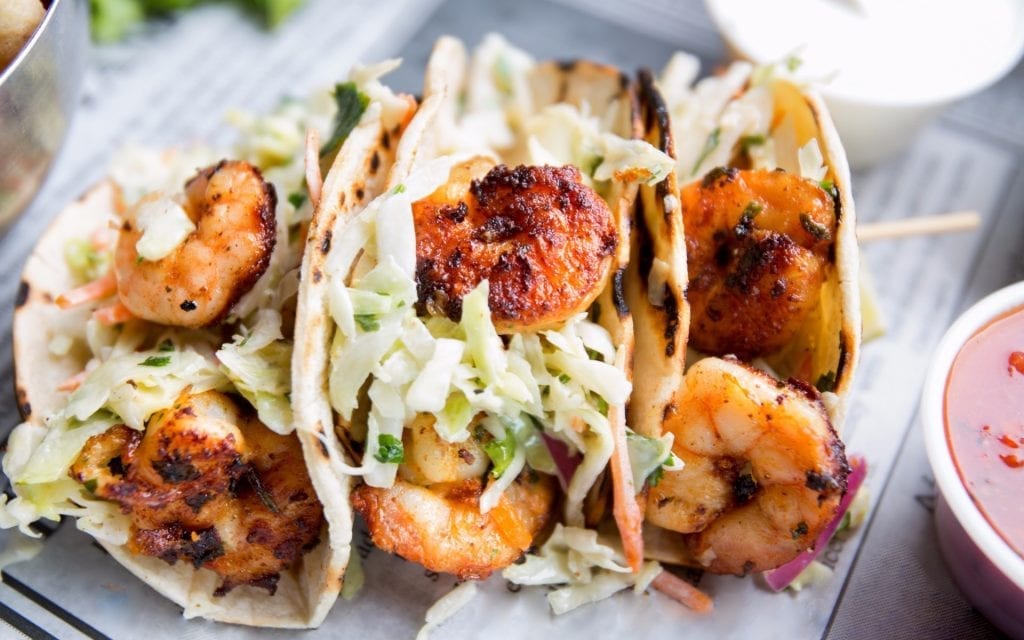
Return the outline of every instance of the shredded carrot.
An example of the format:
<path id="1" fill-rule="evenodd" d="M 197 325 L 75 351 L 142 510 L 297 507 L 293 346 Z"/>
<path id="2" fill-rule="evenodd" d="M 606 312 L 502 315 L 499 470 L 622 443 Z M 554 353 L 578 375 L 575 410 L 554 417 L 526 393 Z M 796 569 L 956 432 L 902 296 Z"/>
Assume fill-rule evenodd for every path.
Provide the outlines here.
<path id="1" fill-rule="evenodd" d="M 57 296 L 55 304 L 62 309 L 69 309 L 90 302 L 98 301 L 111 295 L 116 292 L 117 286 L 116 276 L 112 270 L 105 275 L 91 282 L 73 289 Z"/>
<path id="2" fill-rule="evenodd" d="M 88 373 L 84 370 L 70 377 L 58 385 L 57 390 L 60 391 L 73 391 L 80 387 Z"/>
<path id="3" fill-rule="evenodd" d="M 582 418 L 578 416 L 572 416 L 570 419 L 570 428 L 575 432 L 579 434 L 583 434 L 588 427 L 586 422 Z"/>
<path id="4" fill-rule="evenodd" d="M 642 534 L 643 514 L 637 500 L 627 448 L 624 415 L 624 407 L 613 407 L 609 414 L 609 419 L 614 445 L 614 449 L 611 461 L 611 472 L 613 484 L 613 515 L 620 534 L 627 562 L 634 572 L 638 572 L 643 561 L 643 539 Z"/>
<path id="5" fill-rule="evenodd" d="M 663 570 L 651 583 L 658 590 L 687 607 L 699 613 L 706 614 L 712 612 L 714 607 L 712 599 L 706 594 L 688 582 L 667 571 Z"/>
<path id="6" fill-rule="evenodd" d="M 110 229 L 105 227 L 100 227 L 93 232 L 90 237 L 90 243 L 93 249 L 97 251 L 105 251 L 111 247 L 111 236 Z"/>
<path id="7" fill-rule="evenodd" d="M 321 171 L 319 151 L 320 147 L 318 132 L 314 129 L 309 129 L 306 134 L 305 145 L 305 176 L 309 194 L 310 201 L 314 210 L 318 207 L 320 201 L 323 183 Z"/>
<path id="8" fill-rule="evenodd" d="M 532 537 L 529 531 L 523 524 L 519 517 L 509 506 L 507 499 L 503 495 L 499 502 L 490 512 L 501 536 L 510 544 L 524 551 L 532 545 Z"/>
<path id="9" fill-rule="evenodd" d="M 122 323 L 135 317 L 128 308 L 124 306 L 120 301 L 112 305 L 98 309 L 93 313 L 93 317 L 101 323 L 107 326 Z"/>

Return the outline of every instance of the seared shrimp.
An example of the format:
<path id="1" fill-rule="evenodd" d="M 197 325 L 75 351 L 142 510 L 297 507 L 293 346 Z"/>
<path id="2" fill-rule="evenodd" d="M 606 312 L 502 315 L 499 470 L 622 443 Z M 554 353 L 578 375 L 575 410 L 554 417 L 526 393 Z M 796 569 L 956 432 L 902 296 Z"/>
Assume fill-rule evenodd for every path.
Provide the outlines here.
<path id="1" fill-rule="evenodd" d="M 316 544 L 323 520 L 322 508 L 314 493 L 296 437 L 274 434 L 222 393 L 213 391 L 182 397 L 173 407 L 151 416 L 144 434 L 121 425 L 89 439 L 69 473 L 98 497 L 117 502 L 132 521 L 128 547 L 133 552 L 162 559 L 172 564 L 181 559 L 212 570 L 223 578 L 218 595 L 244 584 L 262 587 L 273 593 L 281 572 L 295 563 L 307 549 Z"/>
<path id="2" fill-rule="evenodd" d="M 685 534 L 684 540 L 697 563 L 713 573 L 743 574 L 776 568 L 813 546 L 819 534 L 835 515 L 850 472 L 843 447 L 815 390 L 807 386 L 780 382 L 764 373 L 732 360 L 706 358 L 693 365 L 685 376 L 677 403 L 679 410 L 665 422 L 665 428 L 676 436 L 672 452 L 686 464 L 680 472 L 667 472 L 649 494 L 646 519 L 658 526 Z"/>
<path id="3" fill-rule="evenodd" d="M 575 167 L 523 166 L 511 169 L 503 165 L 491 168 L 490 161 L 476 159 L 455 167 L 447 184 L 413 205 L 417 239 L 417 280 L 420 302 L 428 308 L 457 320 L 461 314 L 461 299 L 486 278 L 490 283 L 489 304 L 495 325 L 500 332 L 535 330 L 553 326 L 578 312 L 586 310 L 606 284 L 618 239 L 612 214 L 602 197 L 583 183 L 579 171 Z"/>
<path id="4" fill-rule="evenodd" d="M 826 277 L 837 221 L 833 198 L 815 182 L 782 171 L 715 169 L 700 182 L 691 184 L 682 191 L 683 210 L 689 275 L 688 299 L 692 308 L 690 340 L 694 348 L 711 355 L 735 354 L 744 360 L 768 354 L 790 342 L 818 302 L 821 287 Z"/>
<path id="5" fill-rule="evenodd" d="M 510 564 L 529 548 L 551 515 L 555 496 L 554 482 L 551 477 L 524 471 L 505 491 L 497 505 L 485 515 L 480 513 L 480 501 L 489 459 L 478 443 L 471 438 L 461 443 L 445 443 L 436 435 L 431 416 L 421 416 L 404 432 L 405 461 L 399 467 L 399 477 L 391 488 L 378 488 L 362 485 L 353 492 L 353 506 L 365 519 L 375 546 L 435 571 L 455 574 L 461 579 L 481 579 Z"/>
<path id="6" fill-rule="evenodd" d="M 275 243 L 275 211 L 277 200 L 273 185 L 265 181 L 257 168 L 245 162 L 226 160 L 202 170 L 186 184 L 184 209 L 197 228 L 168 255 L 156 261 L 141 260 L 135 247 L 142 235 L 134 220 L 139 206 L 158 195 L 147 196 L 130 212 L 121 228 L 115 255 L 115 271 L 120 302 L 136 317 L 162 324 L 194 328 L 212 325 L 223 319 L 242 295 L 249 291 L 268 266 Z"/>

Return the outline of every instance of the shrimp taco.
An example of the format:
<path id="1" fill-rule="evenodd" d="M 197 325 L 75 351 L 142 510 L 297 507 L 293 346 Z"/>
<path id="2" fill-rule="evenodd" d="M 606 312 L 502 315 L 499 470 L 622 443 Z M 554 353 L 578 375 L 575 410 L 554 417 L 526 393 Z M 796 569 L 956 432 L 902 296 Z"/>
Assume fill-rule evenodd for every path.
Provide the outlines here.
<path id="1" fill-rule="evenodd" d="M 657 377 L 662 384 L 635 388 L 629 423 L 644 435 L 673 437 L 672 454 L 684 465 L 650 482 L 645 495 L 650 554 L 667 561 L 685 563 L 716 573 L 743 574 L 775 569 L 813 548 L 837 518 L 850 470 L 840 435 L 860 342 L 858 261 L 849 173 L 841 145 L 820 98 L 776 69 L 739 63 L 691 88 L 698 70 L 697 59 L 677 53 L 656 86 L 649 72 L 639 74 L 648 135 L 675 158 L 676 193 L 668 180 L 664 189 L 645 192 L 638 208 L 633 260 L 625 288 L 638 326 L 635 378 Z"/>
<path id="2" fill-rule="evenodd" d="M 326 195 L 314 217 L 312 245 L 322 250 L 307 253 L 302 276 L 297 358 L 294 369 L 300 429 L 316 438 L 320 447 L 310 465 L 314 479 L 355 479 L 351 505 L 363 516 L 376 546 L 434 570 L 476 580 L 511 564 L 540 539 L 557 519 L 576 529 L 592 523 L 603 512 L 600 487 L 610 463 L 613 483 L 632 497 L 631 461 L 627 451 L 624 412 L 630 389 L 632 326 L 621 285 L 629 253 L 629 216 L 638 185 L 659 183 L 671 170 L 673 160 L 637 137 L 641 130 L 631 82 L 614 68 L 588 62 L 540 63 L 493 35 L 470 55 L 455 38 L 439 39 L 428 63 L 423 101 L 400 143 L 384 194 L 365 205 L 350 192 Z M 629 562 L 640 564 L 639 529 L 642 514 L 635 508 L 615 513 L 626 534 Z"/>
<path id="3" fill-rule="evenodd" d="M 412 101 L 394 96 L 375 79 L 383 68 L 355 69 L 352 81 L 305 102 L 286 101 L 269 116 L 230 115 L 244 135 L 228 159 L 205 149 L 151 153 L 133 150 L 116 162 L 111 177 L 58 215 L 26 263 L 13 329 L 19 403 L 25 420 L 11 434 L 3 466 L 17 496 L 0 508 L 0 523 L 33 534 L 33 521 L 70 516 L 127 569 L 193 616 L 246 625 L 301 628 L 319 626 L 339 593 L 349 551 L 345 537 L 332 529 L 352 529 L 341 510 L 323 512 L 338 503 L 336 493 L 318 493 L 305 466 L 300 438 L 294 434 L 290 374 L 299 268 L 313 203 L 319 195 L 319 165 L 342 167 L 371 158 L 385 170 L 394 155 L 379 136 L 352 129 L 363 113 L 403 120 Z M 308 128 L 332 133 L 323 147 L 302 140 Z"/>

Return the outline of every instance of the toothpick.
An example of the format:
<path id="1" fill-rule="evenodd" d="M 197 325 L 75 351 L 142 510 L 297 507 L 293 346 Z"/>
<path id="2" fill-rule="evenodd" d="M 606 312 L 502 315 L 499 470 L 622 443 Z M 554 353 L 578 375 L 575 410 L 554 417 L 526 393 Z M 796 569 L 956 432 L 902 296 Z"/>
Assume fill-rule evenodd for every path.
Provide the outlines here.
<path id="1" fill-rule="evenodd" d="M 960 232 L 972 230 L 980 226 L 981 218 L 977 211 L 957 211 L 938 215 L 924 216 L 888 221 L 869 223 L 858 225 L 857 235 L 860 242 L 869 242 L 877 240 Z"/>

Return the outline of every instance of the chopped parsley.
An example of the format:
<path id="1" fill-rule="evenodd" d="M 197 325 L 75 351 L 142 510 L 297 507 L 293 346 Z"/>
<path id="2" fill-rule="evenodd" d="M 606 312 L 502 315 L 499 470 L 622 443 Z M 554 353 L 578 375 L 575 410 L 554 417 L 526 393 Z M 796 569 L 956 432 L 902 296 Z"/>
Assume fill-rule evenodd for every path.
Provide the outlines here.
<path id="1" fill-rule="evenodd" d="M 98 484 L 97 479 L 93 478 L 86 480 L 83 484 L 84 488 L 91 494 L 95 494 Z"/>
<path id="2" fill-rule="evenodd" d="M 751 147 L 764 145 L 768 139 L 762 134 L 753 134 L 741 137 L 740 142 L 741 148 L 743 152 L 747 153 Z"/>
<path id="3" fill-rule="evenodd" d="M 380 323 L 376 315 L 372 314 L 356 314 L 354 317 L 355 321 L 364 332 L 372 332 L 378 330 L 380 327 Z"/>
<path id="4" fill-rule="evenodd" d="M 825 179 L 819 182 L 819 186 L 825 191 L 831 194 L 834 188 L 834 181 Z"/>
<path id="5" fill-rule="evenodd" d="M 743 237 L 749 234 L 753 229 L 753 219 L 765 208 L 761 204 L 755 201 L 750 201 L 744 209 L 737 224 L 734 229 L 734 234 L 738 237 Z"/>
<path id="6" fill-rule="evenodd" d="M 785 63 L 787 70 L 791 72 L 795 72 L 803 63 L 799 57 L 795 55 L 791 55 L 786 58 Z"/>
<path id="7" fill-rule="evenodd" d="M 289 195 L 287 199 L 290 204 L 296 209 L 299 209 L 306 201 L 307 197 L 304 193 L 296 192 Z"/>
<path id="8" fill-rule="evenodd" d="M 647 482 L 648 486 L 652 487 L 656 487 L 660 482 L 664 475 L 665 470 L 663 465 L 658 465 L 649 475 L 647 478 Z M 639 490 L 640 488 L 636 488 Z"/>
<path id="9" fill-rule="evenodd" d="M 809 528 L 806 522 L 800 522 L 797 526 L 792 532 L 792 537 L 794 540 L 804 536 L 809 532 Z"/>
<path id="10" fill-rule="evenodd" d="M 173 343 L 170 339 L 164 339 L 158 346 L 158 350 L 161 352 L 170 352 L 175 350 L 175 347 Z"/>
<path id="11" fill-rule="evenodd" d="M 703 163 L 707 158 L 718 146 L 720 141 L 721 129 L 720 127 L 716 127 L 709 135 L 702 150 L 695 163 L 691 172 L 692 174 L 696 174 Z"/>
<path id="12" fill-rule="evenodd" d="M 483 449 L 491 460 L 493 467 L 491 471 L 492 478 L 500 478 L 510 465 L 515 455 L 516 447 L 516 441 L 513 430 L 506 427 L 506 436 L 502 439 L 494 439 L 489 442 L 483 444 Z"/>
<path id="13" fill-rule="evenodd" d="M 831 240 L 831 234 L 826 226 L 816 221 L 807 213 L 801 213 L 800 218 L 801 226 L 811 235 L 818 240 Z"/>
<path id="14" fill-rule="evenodd" d="M 348 136 L 358 123 L 369 102 L 369 97 L 358 90 L 353 81 L 335 85 L 334 98 L 337 107 L 337 111 L 334 121 L 334 127 L 331 135 L 321 148 L 320 153 L 321 159 L 332 160 Z"/>
<path id="15" fill-rule="evenodd" d="M 402 442 L 395 436 L 388 434 L 380 434 L 378 437 L 378 449 L 374 456 L 375 459 L 383 463 L 400 463 L 404 461 L 404 448 Z"/>
<path id="16" fill-rule="evenodd" d="M 256 472 L 254 468 L 250 466 L 247 472 L 249 483 L 265 506 L 274 514 L 279 514 L 280 510 L 273 497 L 265 487 Z"/>
<path id="17" fill-rule="evenodd" d="M 171 360 L 171 356 L 150 356 L 140 363 L 140 366 L 155 367 L 162 367 L 168 365 Z"/>
<path id="18" fill-rule="evenodd" d="M 567 374 L 563 373 L 564 374 L 560 374 L 558 378 L 560 382 L 564 383 L 562 384 L 567 384 L 571 381 L 571 377 Z"/>
<path id="19" fill-rule="evenodd" d="M 391 193 L 395 195 L 403 193 L 406 191 L 406 187 L 404 183 L 400 183 L 394 187 Z"/>
<path id="20" fill-rule="evenodd" d="M 830 392 L 834 391 L 836 382 L 836 371 L 829 371 L 819 377 L 815 384 L 815 386 L 819 392 Z"/>

